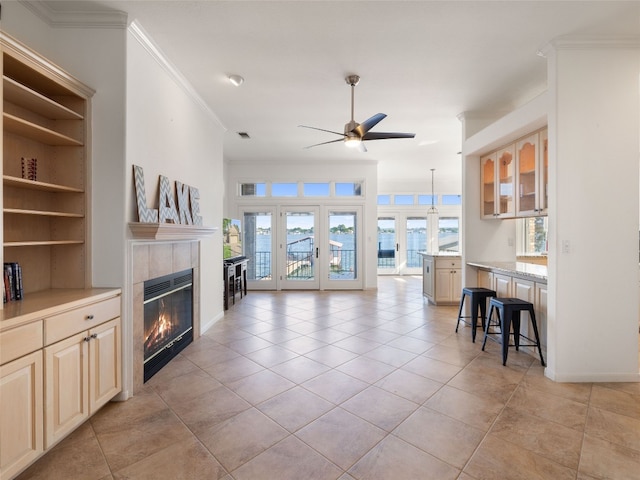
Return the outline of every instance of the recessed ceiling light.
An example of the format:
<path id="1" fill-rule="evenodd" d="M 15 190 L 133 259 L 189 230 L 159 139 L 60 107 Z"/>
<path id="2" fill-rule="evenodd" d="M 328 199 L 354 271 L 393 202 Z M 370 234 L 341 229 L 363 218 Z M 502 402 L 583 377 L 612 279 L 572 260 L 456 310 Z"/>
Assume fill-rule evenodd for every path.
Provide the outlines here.
<path id="1" fill-rule="evenodd" d="M 229 81 L 235 86 L 237 87 L 241 85 L 244 81 L 244 79 L 242 76 L 235 74 L 228 76 Z"/>

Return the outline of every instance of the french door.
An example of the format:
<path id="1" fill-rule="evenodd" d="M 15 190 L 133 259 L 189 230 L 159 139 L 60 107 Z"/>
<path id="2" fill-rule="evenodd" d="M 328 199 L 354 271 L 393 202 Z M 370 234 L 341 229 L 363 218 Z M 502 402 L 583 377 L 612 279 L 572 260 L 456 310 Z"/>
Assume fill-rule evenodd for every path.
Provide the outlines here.
<path id="1" fill-rule="evenodd" d="M 335 207 L 329 206 L 274 206 L 256 208 L 246 207 L 241 210 L 244 236 L 244 255 L 249 258 L 248 271 L 248 289 L 268 289 L 272 290 L 289 289 L 361 289 L 363 285 L 362 264 L 362 206 Z"/>
<path id="2" fill-rule="evenodd" d="M 427 219 L 423 216 L 410 216 L 398 213 L 389 213 L 378 217 L 378 275 L 399 274 L 406 275 L 422 273 L 422 259 L 418 252 L 426 250 L 427 228 Z"/>

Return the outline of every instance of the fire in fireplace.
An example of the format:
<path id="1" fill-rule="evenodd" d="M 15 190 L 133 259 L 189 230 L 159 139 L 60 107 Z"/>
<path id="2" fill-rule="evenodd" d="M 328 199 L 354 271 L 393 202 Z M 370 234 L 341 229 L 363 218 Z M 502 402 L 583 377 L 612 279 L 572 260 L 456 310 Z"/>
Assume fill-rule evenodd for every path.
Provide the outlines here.
<path id="1" fill-rule="evenodd" d="M 148 380 L 189 344 L 193 341 L 193 270 L 189 269 L 149 280 L 144 282 L 144 382 Z"/>

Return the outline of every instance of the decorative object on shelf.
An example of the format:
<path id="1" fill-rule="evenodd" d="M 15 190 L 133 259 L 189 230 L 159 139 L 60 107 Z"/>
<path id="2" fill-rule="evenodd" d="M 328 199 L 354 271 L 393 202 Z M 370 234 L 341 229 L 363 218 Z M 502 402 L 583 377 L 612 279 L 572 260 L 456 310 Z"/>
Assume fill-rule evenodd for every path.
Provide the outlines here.
<path id="1" fill-rule="evenodd" d="M 146 196 L 143 170 L 140 166 L 133 165 L 134 173 L 134 180 L 136 195 L 138 211 L 139 222 L 146 223 L 158 223 L 158 210 L 148 208 L 146 202 Z"/>
<path id="2" fill-rule="evenodd" d="M 200 196 L 197 188 L 175 181 L 175 190 L 171 185 L 167 177 L 159 175 L 159 209 L 151 209 L 147 205 L 143 169 L 139 166 L 133 165 L 134 171 L 134 178 L 138 211 L 139 223 L 170 223 L 178 225 L 192 225 L 199 226 L 203 224 L 199 208 L 199 202 Z M 178 197 L 178 208 L 176 208 L 175 194 L 176 190 Z"/>
<path id="3" fill-rule="evenodd" d="M 431 168 L 431 205 L 427 212 L 427 231 L 428 235 L 427 244 L 427 253 L 433 254 L 438 253 L 439 249 L 438 235 L 439 229 L 439 213 L 435 205 L 434 180 L 434 174 L 435 168 Z"/>
<path id="4" fill-rule="evenodd" d="M 4 303 L 16 300 L 21 300 L 24 295 L 22 276 L 22 267 L 16 262 L 5 262 L 3 275 L 4 277 L 4 286 L 3 299 Z"/>
<path id="5" fill-rule="evenodd" d="M 27 179 L 33 181 L 37 180 L 37 158 L 26 159 L 23 157 L 21 157 L 22 169 L 22 178 Z"/>

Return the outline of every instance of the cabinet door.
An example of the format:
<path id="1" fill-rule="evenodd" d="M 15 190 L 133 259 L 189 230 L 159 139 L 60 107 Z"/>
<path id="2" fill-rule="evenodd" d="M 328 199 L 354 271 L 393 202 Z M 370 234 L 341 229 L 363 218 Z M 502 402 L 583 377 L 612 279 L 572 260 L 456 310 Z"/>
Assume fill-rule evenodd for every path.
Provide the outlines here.
<path id="1" fill-rule="evenodd" d="M 88 390 L 88 354 L 89 338 L 86 331 L 45 348 L 45 449 L 50 447 L 69 433 L 87 418 L 89 413 Z"/>
<path id="2" fill-rule="evenodd" d="M 477 275 L 477 279 L 478 287 L 480 287 L 489 289 L 493 289 L 494 287 L 493 273 L 489 271 L 483 270 L 478 270 Z"/>
<path id="3" fill-rule="evenodd" d="M 120 329 L 121 321 L 119 317 L 90 330 L 90 336 L 91 340 L 89 344 L 90 366 L 89 384 L 90 392 L 90 413 L 92 414 L 121 391 L 121 348 Z"/>
<path id="4" fill-rule="evenodd" d="M 452 287 L 451 292 L 452 295 L 451 300 L 453 302 L 459 302 L 462 289 L 462 269 L 456 269 L 452 270 L 451 277 L 451 283 Z"/>
<path id="5" fill-rule="evenodd" d="M 435 275 L 435 302 L 438 303 L 442 302 L 443 303 L 451 302 L 453 294 L 452 291 L 452 284 L 451 280 L 452 270 L 450 269 L 445 269 L 437 268 Z"/>
<path id="6" fill-rule="evenodd" d="M 538 204 L 538 186 L 539 182 L 538 175 L 539 138 L 537 133 L 518 142 L 516 146 L 517 168 L 517 216 L 528 216 L 538 214 L 539 209 Z"/>
<path id="7" fill-rule="evenodd" d="M 496 195 L 496 186 L 495 182 L 496 174 L 496 153 L 481 158 L 481 218 L 495 218 L 496 212 L 496 205 L 495 201 Z"/>
<path id="8" fill-rule="evenodd" d="M 497 292 L 496 293 L 497 297 L 511 297 L 511 289 L 512 277 L 495 273 L 493 276 L 494 282 L 493 290 Z"/>
<path id="9" fill-rule="evenodd" d="M 435 267 L 434 262 L 432 258 L 423 257 L 423 294 L 433 300 L 434 292 L 433 286 L 434 284 L 434 274 L 435 276 L 434 267 Z"/>
<path id="10" fill-rule="evenodd" d="M 547 341 L 547 285 L 545 284 L 536 283 L 536 287 L 534 307 L 539 332 L 540 340 L 543 350 L 546 350 Z"/>
<path id="11" fill-rule="evenodd" d="M 547 215 L 548 205 L 548 130 L 545 129 L 539 133 L 539 162 L 537 172 L 538 170 L 538 202 L 539 214 Z"/>
<path id="12" fill-rule="evenodd" d="M 11 478 L 38 457 L 43 451 L 43 368 L 42 351 L 37 351 L 0 367 L 0 397 L 2 404 L 0 411 L 0 478 Z"/>
<path id="13" fill-rule="evenodd" d="M 515 171 L 514 146 L 513 144 L 498 151 L 496 155 L 497 168 L 496 169 L 497 175 L 496 179 L 498 188 L 497 193 L 499 201 L 496 206 L 497 207 L 496 214 L 500 217 L 513 217 L 515 214 Z"/>

